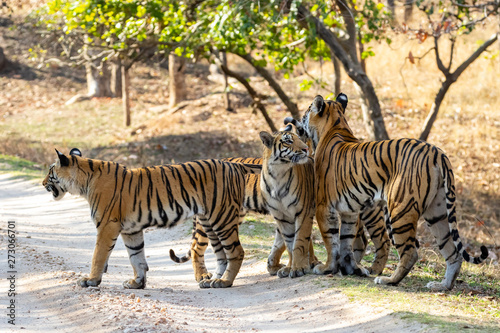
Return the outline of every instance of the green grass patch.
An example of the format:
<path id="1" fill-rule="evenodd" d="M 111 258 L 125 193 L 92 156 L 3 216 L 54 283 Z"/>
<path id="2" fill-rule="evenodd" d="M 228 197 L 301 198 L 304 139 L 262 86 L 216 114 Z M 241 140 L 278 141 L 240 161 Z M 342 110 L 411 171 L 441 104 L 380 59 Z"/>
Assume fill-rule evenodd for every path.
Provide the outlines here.
<path id="1" fill-rule="evenodd" d="M 378 306 L 390 309 L 403 318 L 416 321 L 427 325 L 442 332 L 456 332 L 465 330 L 472 332 L 498 332 L 500 328 L 500 267 L 492 265 L 475 265 L 464 263 L 454 289 L 446 292 L 431 292 L 424 286 L 431 281 L 439 281 L 444 278 L 445 268 L 444 260 L 432 251 L 424 248 L 420 250 L 421 260 L 416 263 L 409 275 L 402 280 L 398 286 L 383 286 L 374 284 L 373 277 L 367 278 L 348 276 L 319 277 L 321 286 L 337 289 L 349 297 L 351 301 Z M 392 273 L 398 262 L 392 255 L 382 275 L 388 276 Z M 362 262 L 367 268 L 371 262 Z M 365 256 L 365 260 L 371 260 L 370 256 Z"/>
<path id="2" fill-rule="evenodd" d="M 32 162 L 18 157 L 7 155 L 0 154 L 0 173 L 7 173 L 11 174 L 16 178 L 21 178 L 29 180 L 38 181 L 43 179 L 47 170 L 43 170 L 40 166 Z"/>
<path id="3" fill-rule="evenodd" d="M 245 251 L 245 258 L 249 258 L 266 259 L 271 251 L 274 240 L 276 224 L 270 216 L 261 216 L 249 214 L 245 217 L 245 221 L 241 225 L 239 229 L 240 236 L 240 240 Z M 282 259 L 288 260 L 288 255 L 285 250 Z"/>

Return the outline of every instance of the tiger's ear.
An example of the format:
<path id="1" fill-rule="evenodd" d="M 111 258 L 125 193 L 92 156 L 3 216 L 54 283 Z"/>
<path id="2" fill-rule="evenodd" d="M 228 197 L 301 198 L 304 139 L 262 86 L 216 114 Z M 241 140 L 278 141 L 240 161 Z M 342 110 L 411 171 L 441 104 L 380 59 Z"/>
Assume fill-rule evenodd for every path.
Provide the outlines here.
<path id="1" fill-rule="evenodd" d="M 77 148 L 73 148 L 72 150 L 71 148 L 70 155 L 74 155 L 82 157 L 82 155 L 81 151 Z"/>
<path id="2" fill-rule="evenodd" d="M 65 167 L 69 166 L 69 159 L 63 154 L 56 149 L 55 148 L 56 152 L 57 152 L 61 167 Z"/>
<path id="3" fill-rule="evenodd" d="M 313 103 L 314 108 L 315 106 L 316 111 L 320 117 L 323 115 L 326 105 L 325 105 L 323 97 L 320 95 L 318 95 L 314 98 Z"/>
<path id="4" fill-rule="evenodd" d="M 293 127 L 291 123 L 287 125 L 283 130 L 284 131 L 291 132 L 293 129 Z"/>
<path id="5" fill-rule="evenodd" d="M 285 125 L 292 124 L 295 126 L 297 134 L 302 137 L 305 133 L 304 129 L 301 122 L 291 117 L 287 117 L 284 119 L 284 123 Z"/>
<path id="6" fill-rule="evenodd" d="M 269 149 L 272 149 L 274 141 L 274 139 L 273 135 L 267 132 L 263 131 L 261 131 L 259 135 L 260 135 L 260 138 L 264 145 L 265 146 Z"/>
<path id="7" fill-rule="evenodd" d="M 344 93 L 340 93 L 336 98 L 336 101 L 340 103 L 342 105 L 344 113 L 348 103 L 348 99 L 346 95 Z"/>

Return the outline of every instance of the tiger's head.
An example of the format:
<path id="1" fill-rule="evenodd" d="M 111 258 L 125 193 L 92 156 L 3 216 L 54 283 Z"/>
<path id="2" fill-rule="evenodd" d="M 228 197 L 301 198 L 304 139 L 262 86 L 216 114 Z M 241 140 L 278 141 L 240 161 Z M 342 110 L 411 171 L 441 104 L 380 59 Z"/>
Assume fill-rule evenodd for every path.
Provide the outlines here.
<path id="1" fill-rule="evenodd" d="M 311 142 L 313 150 L 315 150 L 323 133 L 327 130 L 334 127 L 339 127 L 347 130 L 352 133 L 346 120 L 345 115 L 345 111 L 348 103 L 348 99 L 346 95 L 341 93 L 337 96 L 336 101 L 324 100 L 321 95 L 316 96 L 300 121 L 297 120 L 290 117 L 285 118 L 285 124 L 291 124 L 295 125 L 297 132 L 302 140 L 306 142 Z"/>
<path id="2" fill-rule="evenodd" d="M 55 200 L 61 200 L 67 192 L 74 193 L 75 182 L 74 179 L 75 175 L 71 167 L 74 163 L 74 159 L 73 156 L 77 156 L 81 157 L 80 149 L 74 148 L 70 152 L 70 158 L 56 150 L 58 158 L 50 167 L 49 171 L 42 184 L 48 192 L 51 192 Z"/>
<path id="3" fill-rule="evenodd" d="M 286 163 L 305 164 L 312 160 L 309 154 L 309 148 L 296 134 L 292 132 L 292 125 L 290 124 L 282 131 L 277 132 L 273 134 L 264 131 L 260 132 L 260 137 L 264 145 L 264 160 L 266 160 L 272 164 L 282 164 Z"/>

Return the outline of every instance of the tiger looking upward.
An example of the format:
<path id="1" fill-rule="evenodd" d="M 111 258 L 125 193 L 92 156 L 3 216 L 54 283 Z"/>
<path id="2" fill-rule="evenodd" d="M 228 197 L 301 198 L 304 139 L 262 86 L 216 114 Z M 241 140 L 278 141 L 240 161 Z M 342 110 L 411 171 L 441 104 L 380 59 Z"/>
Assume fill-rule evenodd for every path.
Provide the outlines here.
<path id="1" fill-rule="evenodd" d="M 309 156 L 308 147 L 297 135 L 291 132 L 293 126 L 289 125 L 284 130 L 273 134 L 264 131 L 260 132 L 260 137 L 264 145 L 263 164 L 260 180 L 260 188 L 264 202 L 277 224 L 279 232 L 283 238 L 290 258 L 287 266 L 282 268 L 278 272 L 278 277 L 299 277 L 310 272 L 312 267 L 319 263 L 314 258 L 311 236 L 313 220 L 315 212 L 314 170 L 313 161 Z"/>
<path id="2" fill-rule="evenodd" d="M 348 100 L 346 94 L 338 94 L 336 101 L 327 101 L 317 95 L 300 122 L 292 121 L 304 141 L 311 140 L 315 153 L 315 166 L 317 185 L 316 197 L 317 201 L 316 217 L 327 249 L 327 262 L 314 268 L 315 273 L 337 272 L 339 268 L 344 272 L 363 275 L 367 272 L 353 260 L 352 247 L 359 212 L 377 205 L 380 201 L 385 202 L 386 226 L 401 259 L 391 277 L 376 276 L 375 283 L 397 285 L 409 272 L 418 258 L 416 234 L 418 218 L 423 217 L 435 238 L 447 265 L 445 276 L 441 282 L 429 282 L 426 287 L 437 290 L 452 289 L 461 267 L 463 260 L 476 264 L 483 262 L 488 256 L 488 249 L 482 245 L 480 257 L 472 257 L 465 251 L 457 229 L 454 178 L 450 162 L 442 150 L 433 145 L 413 139 L 388 140 L 373 142 L 360 142 L 354 135 L 348 124 L 344 115 Z M 339 238 L 339 227 L 338 215 L 341 221 Z"/>
<path id="3" fill-rule="evenodd" d="M 283 228 L 278 227 L 275 234 L 275 240 L 268 258 L 267 269 L 270 274 L 285 277 L 290 276 L 292 261 L 290 259 L 287 267 L 280 263 L 281 256 L 287 248 L 284 237 L 288 238 L 290 258 L 292 257 L 294 239 L 298 239 L 297 244 L 305 241 L 309 243 L 305 255 L 310 255 L 307 260 L 301 253 L 296 257 L 313 265 L 318 262 L 315 256 L 310 239 L 310 231 L 304 233 L 308 226 L 300 227 L 305 216 L 314 215 L 314 190 L 310 187 L 314 179 L 312 165 L 305 157 L 303 149 L 307 149 L 295 134 L 289 133 L 290 138 L 294 139 L 293 150 L 288 146 L 265 147 L 264 158 L 229 158 L 224 160 L 235 162 L 268 165 L 269 158 L 273 160 L 281 154 L 287 155 L 287 159 L 283 158 L 279 162 L 282 173 L 277 181 L 272 184 L 281 187 L 286 187 L 289 191 L 283 199 L 293 203 L 293 207 L 287 209 L 293 212 L 305 207 L 295 223 L 296 216 L 289 217 L 291 230 L 287 230 L 286 234 L 282 233 Z M 176 256 L 174 251 L 170 249 L 170 258 L 177 263 L 187 262 L 191 257 L 196 280 L 201 280 L 207 276 L 212 276 L 207 271 L 203 257 L 208 244 L 208 238 L 199 224 L 195 221 L 191 248 L 187 255 L 180 258 Z M 256 174 L 247 174 L 246 180 L 244 207 L 240 214 L 242 220 L 247 210 L 265 214 L 270 213 L 274 216 L 282 216 L 281 212 L 272 209 L 266 201 L 263 193 L 269 193 L 266 188 L 262 189 L 262 178 Z M 225 256 L 220 246 L 213 246 L 217 261 L 216 276 L 223 274 L 225 267 Z M 310 266 L 306 269 L 294 270 L 291 276 L 295 277 L 310 271 Z M 295 156 L 296 163 L 307 162 L 308 166 L 302 165 L 294 167 L 291 159 Z M 312 172 L 298 172 L 286 172 L 293 168 L 306 169 Z M 295 237 L 295 227 L 296 223 L 300 234 Z M 269 140 L 275 136 L 267 133 L 262 135 L 268 135 Z M 279 201 L 272 199 L 275 204 L 282 205 Z M 277 224 L 284 223 L 277 220 Z M 291 125 L 286 130 L 291 130 Z M 268 168 L 264 167 L 266 171 L 266 176 Z"/>
<path id="4" fill-rule="evenodd" d="M 96 286 L 100 284 L 107 260 L 120 234 L 128 252 L 135 277 L 122 283 L 125 288 L 140 289 L 145 287 L 148 266 L 145 259 L 143 229 L 151 226 L 164 227 L 172 227 L 190 217 L 197 216 L 207 235 L 221 243 L 228 262 L 227 268 L 221 278 L 201 281 L 200 287 L 222 288 L 231 286 L 242 264 L 244 252 L 239 240 L 238 231 L 239 216 L 244 197 L 245 175 L 249 173 L 260 173 L 261 165 L 224 162 L 216 160 L 203 160 L 174 165 L 167 165 L 130 169 L 117 163 L 83 158 L 80 151 L 74 147 L 68 156 L 57 151 L 58 159 L 51 167 L 42 185 L 59 201 L 67 192 L 84 197 L 90 203 L 91 217 L 97 228 L 97 239 L 92 261 L 90 277 L 78 280 L 79 285 L 83 287 Z"/>

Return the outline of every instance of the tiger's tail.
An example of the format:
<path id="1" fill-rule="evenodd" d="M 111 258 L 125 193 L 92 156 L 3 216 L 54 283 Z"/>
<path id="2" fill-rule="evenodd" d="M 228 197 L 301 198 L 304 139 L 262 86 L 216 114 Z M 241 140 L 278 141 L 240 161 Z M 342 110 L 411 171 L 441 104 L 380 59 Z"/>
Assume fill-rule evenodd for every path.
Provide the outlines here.
<path id="1" fill-rule="evenodd" d="M 481 264 L 488 256 L 488 249 L 484 245 L 480 247 L 481 251 L 481 255 L 478 257 L 471 257 L 464 248 L 460 238 L 457 226 L 455 204 L 456 199 L 455 190 L 454 177 L 450 162 L 444 154 L 441 157 L 443 163 L 442 174 L 443 177 L 446 197 L 446 204 L 450 233 L 457 250 L 466 262 L 477 264 Z"/>
<path id="2" fill-rule="evenodd" d="M 176 252 L 172 249 L 170 249 L 169 253 L 171 260 L 177 263 L 184 263 L 190 260 L 191 258 L 191 252 L 189 249 L 185 256 L 179 258 L 175 253 Z"/>

